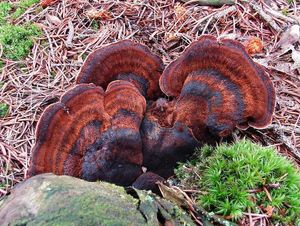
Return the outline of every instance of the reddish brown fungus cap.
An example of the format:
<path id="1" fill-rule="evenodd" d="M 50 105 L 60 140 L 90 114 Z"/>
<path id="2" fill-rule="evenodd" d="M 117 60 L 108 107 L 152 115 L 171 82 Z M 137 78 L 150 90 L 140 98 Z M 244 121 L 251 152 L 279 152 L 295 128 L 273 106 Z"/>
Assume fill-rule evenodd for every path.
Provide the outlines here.
<path id="1" fill-rule="evenodd" d="M 123 40 L 99 49 L 90 54 L 82 67 L 77 79 L 77 83 L 92 83 L 106 88 L 109 83 L 114 80 L 125 80 L 133 83 L 140 91 L 144 95 L 151 99 L 157 97 L 161 94 L 158 83 L 159 78 L 164 68 L 162 60 L 157 56 L 151 53 L 147 47 L 129 40 Z"/>
<path id="2" fill-rule="evenodd" d="M 143 172 L 141 167 L 143 159 L 142 152 L 142 142 L 139 129 L 146 106 L 145 98 L 141 95 L 139 91 L 132 83 L 126 81 L 118 80 L 109 84 L 105 93 L 104 102 L 104 107 L 106 112 L 109 116 L 109 126 L 92 148 L 88 150 L 83 162 L 82 178 L 93 181 L 99 179 L 114 183 L 119 185 L 128 186 Z"/>
<path id="3" fill-rule="evenodd" d="M 142 141 L 140 135 L 139 129 L 146 106 L 146 101 L 135 86 L 129 82 L 125 81 L 116 81 L 108 86 L 108 90 L 104 93 L 102 88 L 93 84 L 80 84 L 63 95 L 59 103 L 56 103 L 50 106 L 45 110 L 38 123 L 36 134 L 37 140 L 32 152 L 31 165 L 29 172 L 29 176 L 47 172 L 51 172 L 59 175 L 64 174 L 82 178 L 92 181 L 99 180 L 103 180 L 121 185 L 130 185 L 142 172 L 141 166 L 143 161 L 142 150 Z"/>
<path id="4" fill-rule="evenodd" d="M 171 63 L 165 70 L 160 79 L 160 85 L 162 90 L 166 95 L 177 97 L 178 101 L 175 108 L 175 120 L 182 122 L 189 126 L 196 125 L 199 127 L 206 125 L 212 132 L 222 136 L 227 135 L 236 126 L 246 129 L 248 125 L 258 128 L 266 127 L 271 121 L 274 110 L 275 100 L 275 92 L 272 83 L 270 79 L 262 67 L 256 64 L 249 56 L 242 45 L 236 41 L 225 39 L 218 41 L 212 36 L 205 35 L 195 42 L 190 45 L 179 58 Z"/>
<path id="5" fill-rule="evenodd" d="M 101 87 L 97 87 L 91 84 L 81 84 L 68 91 L 61 99 L 59 103 L 53 104 L 46 108 L 37 125 L 36 134 L 36 143 L 32 151 L 31 162 L 31 166 L 28 174 L 31 176 L 41 173 L 50 172 L 57 174 L 65 174 L 80 177 L 82 159 L 88 146 L 94 143 L 100 136 L 102 127 L 105 120 L 103 114 L 104 110 L 103 106 L 104 92 Z"/>
<path id="6" fill-rule="evenodd" d="M 120 161 L 128 162 L 140 165 L 142 164 L 143 157 L 142 156 L 142 143 L 140 135 L 140 127 L 146 107 L 146 101 L 135 86 L 129 82 L 120 80 L 118 80 L 109 84 L 107 89 L 105 93 L 104 102 L 104 106 L 105 110 L 110 117 L 110 126 L 109 131 L 112 135 L 113 138 L 111 139 L 115 144 L 116 147 L 113 149 L 120 151 L 115 151 L 116 155 L 113 159 L 120 159 Z"/>
<path id="7" fill-rule="evenodd" d="M 110 116 L 114 117 L 123 113 L 123 115 L 127 113 L 127 116 L 136 116 L 138 119 L 138 128 L 143 116 L 146 109 L 146 102 L 145 98 L 141 95 L 139 91 L 132 83 L 125 81 L 120 80 L 116 80 L 109 84 L 105 93 L 105 97 L 104 104 L 105 110 Z"/>

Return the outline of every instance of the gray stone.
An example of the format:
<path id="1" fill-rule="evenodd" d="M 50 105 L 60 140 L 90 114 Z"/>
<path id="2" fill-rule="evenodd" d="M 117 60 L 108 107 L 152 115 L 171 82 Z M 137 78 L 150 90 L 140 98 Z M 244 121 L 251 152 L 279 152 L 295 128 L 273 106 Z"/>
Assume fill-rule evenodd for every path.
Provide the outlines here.
<path id="1" fill-rule="evenodd" d="M 81 225 L 159 225 L 163 224 L 174 225 L 194 225 L 193 221 L 180 208 L 168 201 L 158 197 L 149 192 L 132 189 L 127 193 L 123 187 L 118 186 L 104 182 L 88 182 L 80 179 L 67 176 L 58 176 L 51 174 L 43 174 L 31 178 L 20 184 L 13 189 L 11 194 L 4 200 L 0 202 L 0 225 Z"/>

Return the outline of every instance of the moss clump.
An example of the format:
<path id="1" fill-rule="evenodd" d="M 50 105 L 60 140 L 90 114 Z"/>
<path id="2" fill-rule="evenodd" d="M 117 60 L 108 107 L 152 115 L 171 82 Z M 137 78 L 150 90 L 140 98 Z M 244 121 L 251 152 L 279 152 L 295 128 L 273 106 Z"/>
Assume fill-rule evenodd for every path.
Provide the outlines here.
<path id="1" fill-rule="evenodd" d="M 270 214 L 267 210 L 272 209 L 271 213 L 273 223 L 293 224 L 300 223 L 300 173 L 289 160 L 277 154 L 275 150 L 271 148 L 263 147 L 246 140 L 242 140 L 232 145 L 224 144 L 214 148 L 207 146 L 197 150 L 193 160 L 184 164 L 180 164 L 175 173 L 184 187 L 192 187 L 201 191 L 196 198 L 199 205 L 216 214 L 227 216 L 236 221 L 243 217 L 243 212 L 250 210 L 254 213 L 261 213 Z M 269 198 L 264 188 L 269 192 L 270 196 Z"/>
<path id="2" fill-rule="evenodd" d="M 1 118 L 5 117 L 8 113 L 9 109 L 9 105 L 5 103 L 0 103 L 0 118 Z"/>
<path id="3" fill-rule="evenodd" d="M 6 23 L 6 20 L 9 15 L 9 13 L 12 8 L 12 7 L 11 3 L 7 2 L 0 2 L 0 25 Z"/>
<path id="4" fill-rule="evenodd" d="M 22 0 L 13 5 L 8 2 L 0 2 L 0 43 L 3 47 L 3 56 L 12 60 L 20 60 L 26 56 L 27 56 L 29 52 L 33 45 L 33 38 L 41 34 L 41 30 L 37 26 L 28 24 L 24 25 L 13 25 L 9 23 L 8 19 L 15 19 L 24 13 L 26 9 L 34 4 L 39 2 L 39 0 Z M 0 71 L 2 67 L 3 62 L 0 62 Z"/>
<path id="5" fill-rule="evenodd" d="M 15 19 L 22 15 L 28 8 L 35 4 L 39 2 L 41 0 L 22 0 L 18 2 L 17 5 L 15 12 L 12 14 L 12 18 Z"/>
<path id="6" fill-rule="evenodd" d="M 33 25 L 15 25 L 5 24 L 7 25 L 0 26 L 0 42 L 3 47 L 3 56 L 12 60 L 19 60 L 27 56 L 29 52 L 33 45 L 33 38 L 39 36 L 41 33 L 40 29 L 37 26 Z"/>

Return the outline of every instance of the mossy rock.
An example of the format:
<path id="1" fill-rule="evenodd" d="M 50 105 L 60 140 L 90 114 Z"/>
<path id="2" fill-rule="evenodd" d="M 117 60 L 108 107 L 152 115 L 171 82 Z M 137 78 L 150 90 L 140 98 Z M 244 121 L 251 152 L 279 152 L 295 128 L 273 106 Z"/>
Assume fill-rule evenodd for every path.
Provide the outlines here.
<path id="1" fill-rule="evenodd" d="M 10 195 L 0 203 L 0 225 L 102 225 L 160 225 L 169 222 L 175 225 L 194 225 L 192 220 L 180 208 L 165 200 L 156 196 L 149 192 L 132 189 L 127 193 L 124 188 L 104 182 L 89 182 L 79 179 L 67 176 L 56 176 L 52 174 L 42 174 L 29 179 L 15 187 Z"/>

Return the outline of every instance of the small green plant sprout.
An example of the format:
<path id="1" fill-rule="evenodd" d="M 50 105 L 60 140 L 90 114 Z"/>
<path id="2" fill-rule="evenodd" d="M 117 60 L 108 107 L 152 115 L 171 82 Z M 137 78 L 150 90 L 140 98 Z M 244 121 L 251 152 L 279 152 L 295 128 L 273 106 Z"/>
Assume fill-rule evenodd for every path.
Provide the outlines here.
<path id="1" fill-rule="evenodd" d="M 28 55 L 29 52 L 33 45 L 33 41 L 34 37 L 38 37 L 41 33 L 41 29 L 36 26 L 31 24 L 32 25 L 26 24 L 28 25 L 15 25 L 5 24 L 7 25 L 0 26 L 0 42 L 3 47 L 3 56 L 6 58 L 13 60 L 20 60 Z"/>
<path id="2" fill-rule="evenodd" d="M 0 72 L 2 72 L 4 65 L 4 63 L 1 59 L 0 61 Z M 3 85 L 1 81 L 0 83 L 0 87 L 1 89 Z"/>
<path id="3" fill-rule="evenodd" d="M 0 103 L 0 118 L 2 118 L 8 115 L 9 107 L 9 105 L 5 103 Z"/>
<path id="4" fill-rule="evenodd" d="M 197 149 L 195 154 L 190 162 L 181 163 L 175 171 L 177 177 L 180 181 L 180 185 L 189 189 L 193 188 L 199 191 L 194 197 L 198 205 L 215 214 L 223 216 L 236 222 L 243 219 L 248 219 L 247 214 L 264 214 L 273 224 L 296 225 L 300 225 L 300 173 L 290 161 L 277 153 L 273 148 L 260 146 L 247 140 L 242 140 L 234 144 L 222 144 L 214 148 L 210 146 L 205 146 L 201 149 Z"/>
<path id="5" fill-rule="evenodd" d="M 94 19 L 91 23 L 91 28 L 96 31 L 100 30 L 99 29 L 99 25 L 97 21 L 95 20 Z"/>
<path id="6" fill-rule="evenodd" d="M 288 16 L 289 10 L 288 12 L 288 8 L 283 8 L 281 11 L 284 16 Z"/>

